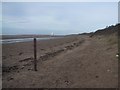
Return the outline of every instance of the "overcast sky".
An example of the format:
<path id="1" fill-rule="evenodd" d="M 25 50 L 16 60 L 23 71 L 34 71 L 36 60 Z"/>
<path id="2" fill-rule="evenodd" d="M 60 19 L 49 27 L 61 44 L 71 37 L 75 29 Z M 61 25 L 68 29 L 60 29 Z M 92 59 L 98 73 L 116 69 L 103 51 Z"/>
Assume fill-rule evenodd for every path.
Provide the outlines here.
<path id="1" fill-rule="evenodd" d="M 102 2 L 104 3 L 96 2 L 74 2 L 76 3 L 70 2 L 61 2 L 56 3 L 52 2 L 51 3 L 47 2 L 44 3 L 40 2 L 15 2 L 6 2 L 2 3 L 2 34 L 51 34 L 52 32 L 55 34 L 70 34 L 79 33 L 96 31 L 97 29 L 104 28 L 107 26 L 115 24 L 118 22 L 118 3 L 116 2 Z"/>

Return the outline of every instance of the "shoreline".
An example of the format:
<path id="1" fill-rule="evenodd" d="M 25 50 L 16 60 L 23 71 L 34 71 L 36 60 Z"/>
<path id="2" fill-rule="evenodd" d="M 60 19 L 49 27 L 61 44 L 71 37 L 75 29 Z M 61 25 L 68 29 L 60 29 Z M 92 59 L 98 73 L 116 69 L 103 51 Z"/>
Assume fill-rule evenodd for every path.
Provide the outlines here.
<path id="1" fill-rule="evenodd" d="M 43 38 L 48 37 L 46 38 L 53 37 L 64 37 L 66 35 L 53 35 L 55 36 L 47 35 L 1 35 L 1 39 L 16 39 L 29 38 Z"/>
<path id="2" fill-rule="evenodd" d="M 0 40 L 0 44 L 5 44 L 14 43 L 27 42 L 32 42 L 34 38 L 21 38 L 17 39 L 15 38 L 13 39 L 4 39 Z M 55 39 L 62 38 L 64 37 L 40 37 L 42 38 L 37 38 L 36 37 L 37 41 L 48 40 Z"/>

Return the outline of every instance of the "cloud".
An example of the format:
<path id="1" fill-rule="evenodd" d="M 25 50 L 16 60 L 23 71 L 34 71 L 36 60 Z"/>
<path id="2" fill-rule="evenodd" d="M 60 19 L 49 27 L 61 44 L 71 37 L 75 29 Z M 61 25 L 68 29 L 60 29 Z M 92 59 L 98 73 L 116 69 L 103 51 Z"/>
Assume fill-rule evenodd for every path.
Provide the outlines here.
<path id="1" fill-rule="evenodd" d="M 20 33 L 24 32 L 20 30 L 24 30 L 25 33 L 43 33 L 47 34 L 51 32 L 56 32 L 57 34 L 61 34 L 65 33 L 66 34 L 73 33 L 77 33 L 88 32 L 96 30 L 96 29 L 105 27 L 105 26 L 117 23 L 117 3 L 4 3 L 3 6 L 3 28 L 4 32 L 8 34 L 11 33 Z"/>
<path id="2" fill-rule="evenodd" d="M 4 26 L 8 26 L 13 28 L 17 28 L 26 29 L 27 31 L 27 29 L 31 30 L 34 29 L 45 30 L 49 29 L 54 30 L 64 30 L 68 28 L 69 30 L 68 26 L 69 28 L 70 24 L 68 21 L 61 20 L 61 21 L 56 19 L 55 17 L 47 16 L 41 16 L 37 17 L 27 17 L 25 20 L 20 18 L 9 17 L 8 20 L 6 16 L 5 19 L 3 21 Z"/>

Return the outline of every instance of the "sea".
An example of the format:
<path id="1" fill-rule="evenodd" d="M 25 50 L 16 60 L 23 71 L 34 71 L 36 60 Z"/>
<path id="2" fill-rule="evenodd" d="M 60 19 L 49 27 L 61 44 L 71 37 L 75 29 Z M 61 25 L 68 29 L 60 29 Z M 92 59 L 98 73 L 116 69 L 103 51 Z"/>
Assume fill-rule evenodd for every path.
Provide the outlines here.
<path id="1" fill-rule="evenodd" d="M 18 39 L 4 39 L 0 40 L 0 44 L 7 44 L 14 43 L 25 42 L 29 42 L 33 41 L 33 38 L 22 38 Z M 54 39 L 61 38 L 59 37 L 45 37 L 43 38 L 36 38 L 37 41 L 46 40 Z"/>

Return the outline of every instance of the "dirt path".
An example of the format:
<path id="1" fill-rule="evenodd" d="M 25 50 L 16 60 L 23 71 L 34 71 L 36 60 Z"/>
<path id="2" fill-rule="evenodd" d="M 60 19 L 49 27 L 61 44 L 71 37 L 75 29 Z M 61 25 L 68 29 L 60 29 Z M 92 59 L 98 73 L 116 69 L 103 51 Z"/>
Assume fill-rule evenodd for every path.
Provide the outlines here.
<path id="1" fill-rule="evenodd" d="M 117 81 L 118 79 L 117 70 L 118 72 L 118 62 L 116 57 L 115 56 L 117 51 L 118 50 L 113 48 L 117 46 L 109 46 L 105 43 L 104 42 L 100 42 L 98 39 L 85 37 L 84 40 L 86 40 L 82 44 L 75 48 L 74 49 L 65 51 L 43 62 L 39 62 L 38 65 L 38 70 L 37 72 L 33 71 L 22 71 L 18 73 L 13 74 L 12 76 L 12 80 L 7 81 L 7 80 L 3 82 L 3 87 L 12 87 L 33 88 L 116 88 L 118 83 Z"/>

